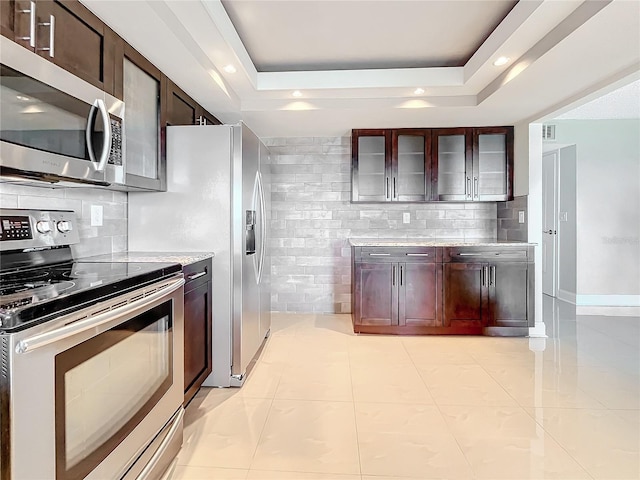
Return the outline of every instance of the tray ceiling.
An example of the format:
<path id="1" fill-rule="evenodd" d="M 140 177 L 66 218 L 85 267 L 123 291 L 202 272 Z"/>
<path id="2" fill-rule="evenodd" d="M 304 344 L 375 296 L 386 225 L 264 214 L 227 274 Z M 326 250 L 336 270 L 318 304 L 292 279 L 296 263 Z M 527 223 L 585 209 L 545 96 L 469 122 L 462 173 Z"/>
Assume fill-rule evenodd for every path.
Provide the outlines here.
<path id="1" fill-rule="evenodd" d="M 380 1 L 348 0 L 344 1 L 308 0 L 297 1 L 223 0 L 222 4 L 258 72 L 439 67 L 463 66 L 518 2 L 509 0 L 437 1 Z"/>
<path id="2" fill-rule="evenodd" d="M 260 137 L 346 135 L 354 128 L 392 128 L 506 125 L 547 119 L 640 78 L 640 11 L 636 0 L 530 0 L 514 1 L 293 0 L 80 0 L 196 100 L 225 123 L 245 121 Z M 497 66 L 493 63 L 501 55 L 510 58 L 506 64 Z"/>

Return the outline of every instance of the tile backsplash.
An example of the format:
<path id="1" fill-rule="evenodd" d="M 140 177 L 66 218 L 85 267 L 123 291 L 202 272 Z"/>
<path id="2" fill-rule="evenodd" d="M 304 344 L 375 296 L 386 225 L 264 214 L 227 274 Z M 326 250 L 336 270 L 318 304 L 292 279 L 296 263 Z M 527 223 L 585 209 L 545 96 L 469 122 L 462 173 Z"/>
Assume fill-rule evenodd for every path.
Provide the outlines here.
<path id="1" fill-rule="evenodd" d="M 348 238 L 404 238 L 408 237 L 466 239 L 474 238 L 495 239 L 497 235 L 496 203 L 358 204 L 350 203 L 351 137 L 297 137 L 262 139 L 271 150 L 271 203 L 272 305 L 274 311 L 301 312 L 348 313 L 351 308 L 351 256 Z M 410 223 L 403 223 L 403 213 L 409 213 Z"/>
<path id="2" fill-rule="evenodd" d="M 37 186 L 8 183 L 0 183 L 0 207 L 5 208 L 13 208 L 63 210 L 72 210 L 77 214 L 80 243 L 71 247 L 75 257 L 79 257 L 125 251 L 127 247 L 127 194 L 98 188 L 73 187 L 67 188 L 52 188 L 45 185 Z M 91 226 L 91 205 L 103 206 L 103 226 Z"/>
<path id="3" fill-rule="evenodd" d="M 497 203 L 497 217 L 498 221 L 497 230 L 497 239 L 502 240 L 527 241 L 528 237 L 528 229 L 527 225 L 528 217 L 528 196 L 521 196 L 515 197 L 513 201 L 501 202 Z M 524 223 L 519 223 L 519 212 L 523 212 L 524 218 Z"/>

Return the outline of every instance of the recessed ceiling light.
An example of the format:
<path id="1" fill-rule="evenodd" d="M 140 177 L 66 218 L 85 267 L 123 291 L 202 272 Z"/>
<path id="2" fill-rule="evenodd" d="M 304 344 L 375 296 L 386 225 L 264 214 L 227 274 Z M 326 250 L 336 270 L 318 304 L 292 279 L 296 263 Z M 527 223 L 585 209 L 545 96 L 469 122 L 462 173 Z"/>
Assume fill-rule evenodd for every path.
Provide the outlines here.
<path id="1" fill-rule="evenodd" d="M 300 97 L 302 96 L 302 92 L 298 91 L 300 90 L 296 90 L 292 92 L 292 96 L 295 97 Z"/>
<path id="2" fill-rule="evenodd" d="M 21 95 L 17 95 L 16 97 L 18 100 L 25 101 L 30 101 L 31 99 L 29 97 Z"/>
<path id="3" fill-rule="evenodd" d="M 502 56 L 498 58 L 493 62 L 494 67 L 495 66 L 502 66 L 508 63 L 510 59 L 508 57 Z"/>
<path id="4" fill-rule="evenodd" d="M 421 88 L 416 88 L 414 92 L 415 95 L 420 95 L 425 93 L 425 90 Z"/>
<path id="5" fill-rule="evenodd" d="M 231 64 L 224 66 L 223 69 L 226 72 L 232 74 L 237 72 L 235 71 L 237 71 L 235 66 Z"/>

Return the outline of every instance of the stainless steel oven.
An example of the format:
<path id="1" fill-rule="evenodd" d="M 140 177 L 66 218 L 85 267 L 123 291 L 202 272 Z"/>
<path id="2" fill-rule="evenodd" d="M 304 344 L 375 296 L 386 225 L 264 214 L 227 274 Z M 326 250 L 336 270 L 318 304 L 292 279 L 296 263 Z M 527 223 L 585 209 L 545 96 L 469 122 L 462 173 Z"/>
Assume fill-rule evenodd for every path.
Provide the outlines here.
<path id="1" fill-rule="evenodd" d="M 62 180 L 103 185 L 124 183 L 123 121 L 124 117 L 124 103 L 54 64 L 4 37 L 0 37 L 0 101 L 2 105 L 0 112 L 0 173 L 4 176 L 29 177 L 54 182 Z"/>
<path id="2" fill-rule="evenodd" d="M 74 262 L 68 246 L 55 246 L 58 241 L 69 242 L 68 233 L 75 231 L 71 212 L 43 212 L 0 209 L 0 223 L 3 269 L 0 273 L 0 445 L 0 480 L 140 479 L 156 479 L 166 471 L 182 444 L 183 390 L 183 311 L 184 281 L 180 266 L 176 264 Z M 40 230 L 48 230 L 47 246 L 6 250 L 7 245 L 42 244 Z M 45 225 L 54 226 L 52 233 Z"/>

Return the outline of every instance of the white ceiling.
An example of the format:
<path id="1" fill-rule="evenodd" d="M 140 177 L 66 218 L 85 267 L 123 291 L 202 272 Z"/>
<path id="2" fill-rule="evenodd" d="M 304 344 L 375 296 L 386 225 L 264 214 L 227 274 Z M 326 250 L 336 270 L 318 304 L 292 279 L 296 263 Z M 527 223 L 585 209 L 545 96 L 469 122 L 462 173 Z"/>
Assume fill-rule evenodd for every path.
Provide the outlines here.
<path id="1" fill-rule="evenodd" d="M 640 119 L 640 79 L 624 86 L 555 117 L 557 119 L 577 119 L 581 120 L 602 119 Z"/>
<path id="2" fill-rule="evenodd" d="M 571 0 L 522 0 L 510 10 L 511 2 L 472 2 L 419 0 L 408 2 L 394 0 L 362 1 L 299 0 L 295 1 L 205 0 L 80 0 L 222 122 L 245 121 L 260 137 L 279 136 L 347 135 L 352 128 L 367 128 L 508 125 L 545 118 L 577 106 L 595 95 L 640 78 L 640 10 L 638 0 L 589 1 Z M 511 58 L 510 64 L 497 68 L 492 62 L 501 54 Z M 234 64 L 237 73 L 225 73 L 223 66 Z M 237 31 L 224 6 L 236 17 Z M 293 90 L 301 90 L 301 97 L 292 97 Z M 413 94 L 418 86 L 426 92 Z"/>

